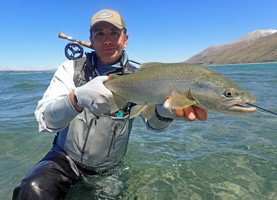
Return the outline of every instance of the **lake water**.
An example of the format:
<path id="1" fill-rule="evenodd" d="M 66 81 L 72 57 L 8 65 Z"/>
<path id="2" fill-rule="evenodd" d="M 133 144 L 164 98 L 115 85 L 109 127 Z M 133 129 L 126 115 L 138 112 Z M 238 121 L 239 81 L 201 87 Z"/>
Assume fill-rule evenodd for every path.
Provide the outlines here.
<path id="1" fill-rule="evenodd" d="M 234 200 L 241 199 L 258 200 L 277 199 L 277 118 L 259 113 L 258 112 L 245 115 L 229 115 L 210 112 L 206 122 L 195 122 L 175 121 L 167 131 L 162 133 L 154 133 L 146 129 L 140 118 L 135 120 L 127 153 L 122 166 L 113 173 L 108 175 L 103 179 L 96 177 L 87 179 L 83 182 L 74 186 L 69 192 L 68 199 L 92 199 L 96 186 L 106 185 L 105 193 L 112 194 L 118 190 L 122 190 L 121 199 L 183 199 L 202 200 L 219 199 Z M 15 74 L 0 74 L 0 170 L 0 200 L 11 199 L 12 189 L 18 185 L 27 172 L 47 153 L 51 146 L 54 135 L 49 133 L 39 133 L 36 120 L 33 113 L 36 107 L 37 101 L 41 98 L 53 75 L 51 72 L 43 73 Z M 266 108 L 277 113 L 277 63 L 259 63 L 261 64 L 216 66 L 210 67 L 229 78 L 252 93 L 257 99 L 256 105 Z"/>

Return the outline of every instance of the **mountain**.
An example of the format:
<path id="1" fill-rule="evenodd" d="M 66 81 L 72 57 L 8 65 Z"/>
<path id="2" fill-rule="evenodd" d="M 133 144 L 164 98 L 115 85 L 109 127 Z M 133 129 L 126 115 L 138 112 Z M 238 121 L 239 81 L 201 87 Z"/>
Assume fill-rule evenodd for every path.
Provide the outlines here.
<path id="1" fill-rule="evenodd" d="M 206 49 L 185 61 L 187 63 L 194 63 L 217 64 L 225 64 L 244 63 L 267 62 L 277 62 L 277 30 L 270 29 L 268 30 L 257 30 L 247 34 L 241 37 L 233 42 L 232 43 L 218 46 L 212 46 Z"/>
<path id="2" fill-rule="evenodd" d="M 253 40 L 263 37 L 271 35 L 275 33 L 277 33 L 277 30 L 271 29 L 267 30 L 257 30 L 249 33 L 243 36 L 234 42 L 234 43 L 239 42 L 241 42 L 249 40 Z"/>

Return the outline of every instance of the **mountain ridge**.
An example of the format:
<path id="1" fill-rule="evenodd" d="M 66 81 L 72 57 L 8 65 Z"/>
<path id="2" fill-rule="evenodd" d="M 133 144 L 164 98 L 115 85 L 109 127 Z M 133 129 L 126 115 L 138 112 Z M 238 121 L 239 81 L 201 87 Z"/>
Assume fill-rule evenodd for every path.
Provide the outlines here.
<path id="1" fill-rule="evenodd" d="M 277 62 L 277 30 L 270 29 L 268 30 L 257 30 L 249 33 L 243 36 L 231 43 L 217 46 L 215 45 L 209 47 L 185 61 L 185 63 L 193 63 L 216 64 L 232 64 L 245 63 L 268 62 Z"/>

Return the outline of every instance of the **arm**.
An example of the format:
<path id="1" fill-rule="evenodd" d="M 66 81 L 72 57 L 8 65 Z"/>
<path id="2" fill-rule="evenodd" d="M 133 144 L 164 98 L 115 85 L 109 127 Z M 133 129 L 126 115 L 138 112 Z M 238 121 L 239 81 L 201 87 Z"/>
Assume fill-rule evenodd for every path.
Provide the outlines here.
<path id="1" fill-rule="evenodd" d="M 173 116 L 170 112 L 170 115 L 169 112 L 166 108 L 166 115 L 160 114 L 161 113 L 165 112 L 164 110 L 165 108 L 161 105 L 156 105 L 155 107 L 154 114 L 148 119 L 145 118 L 144 120 L 147 127 L 148 128 L 154 131 L 162 131 L 168 127 L 171 123 L 173 120 Z"/>
<path id="2" fill-rule="evenodd" d="M 92 113 L 97 116 L 98 116 L 109 111 L 110 102 L 112 101 L 113 97 L 112 93 L 104 86 L 103 82 L 108 80 L 108 76 L 99 76 L 93 79 L 82 86 L 75 88 L 73 81 L 73 77 L 74 71 L 70 73 L 65 73 L 67 72 L 63 69 L 57 71 L 48 88 L 44 95 L 43 99 L 39 103 L 39 105 L 36 111 L 36 116 L 40 124 L 41 131 L 45 130 L 52 131 L 56 131 L 60 130 L 65 127 L 81 112 L 86 108 Z"/>
<path id="3" fill-rule="evenodd" d="M 73 61 L 66 61 L 58 68 L 53 77 L 49 85 L 42 98 L 38 103 L 38 105 L 35 111 L 35 115 L 39 125 L 39 131 L 56 131 L 65 127 L 78 113 L 71 104 L 69 100 L 69 93 L 76 88 L 73 81 L 74 70 L 73 65 Z"/>

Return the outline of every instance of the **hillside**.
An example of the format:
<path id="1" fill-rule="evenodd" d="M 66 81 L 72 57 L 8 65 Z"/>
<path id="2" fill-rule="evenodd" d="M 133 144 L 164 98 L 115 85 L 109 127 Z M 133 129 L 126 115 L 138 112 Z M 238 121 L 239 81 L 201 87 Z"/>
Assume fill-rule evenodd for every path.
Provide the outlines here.
<path id="1" fill-rule="evenodd" d="M 277 62 L 277 31 L 272 29 L 266 31 L 264 30 L 256 31 L 246 34 L 248 35 L 243 36 L 234 42 L 229 44 L 218 46 L 212 46 L 204 50 L 198 54 L 192 57 L 185 61 L 187 63 L 194 63 L 217 64 L 225 64 L 244 63 L 267 62 Z"/>

